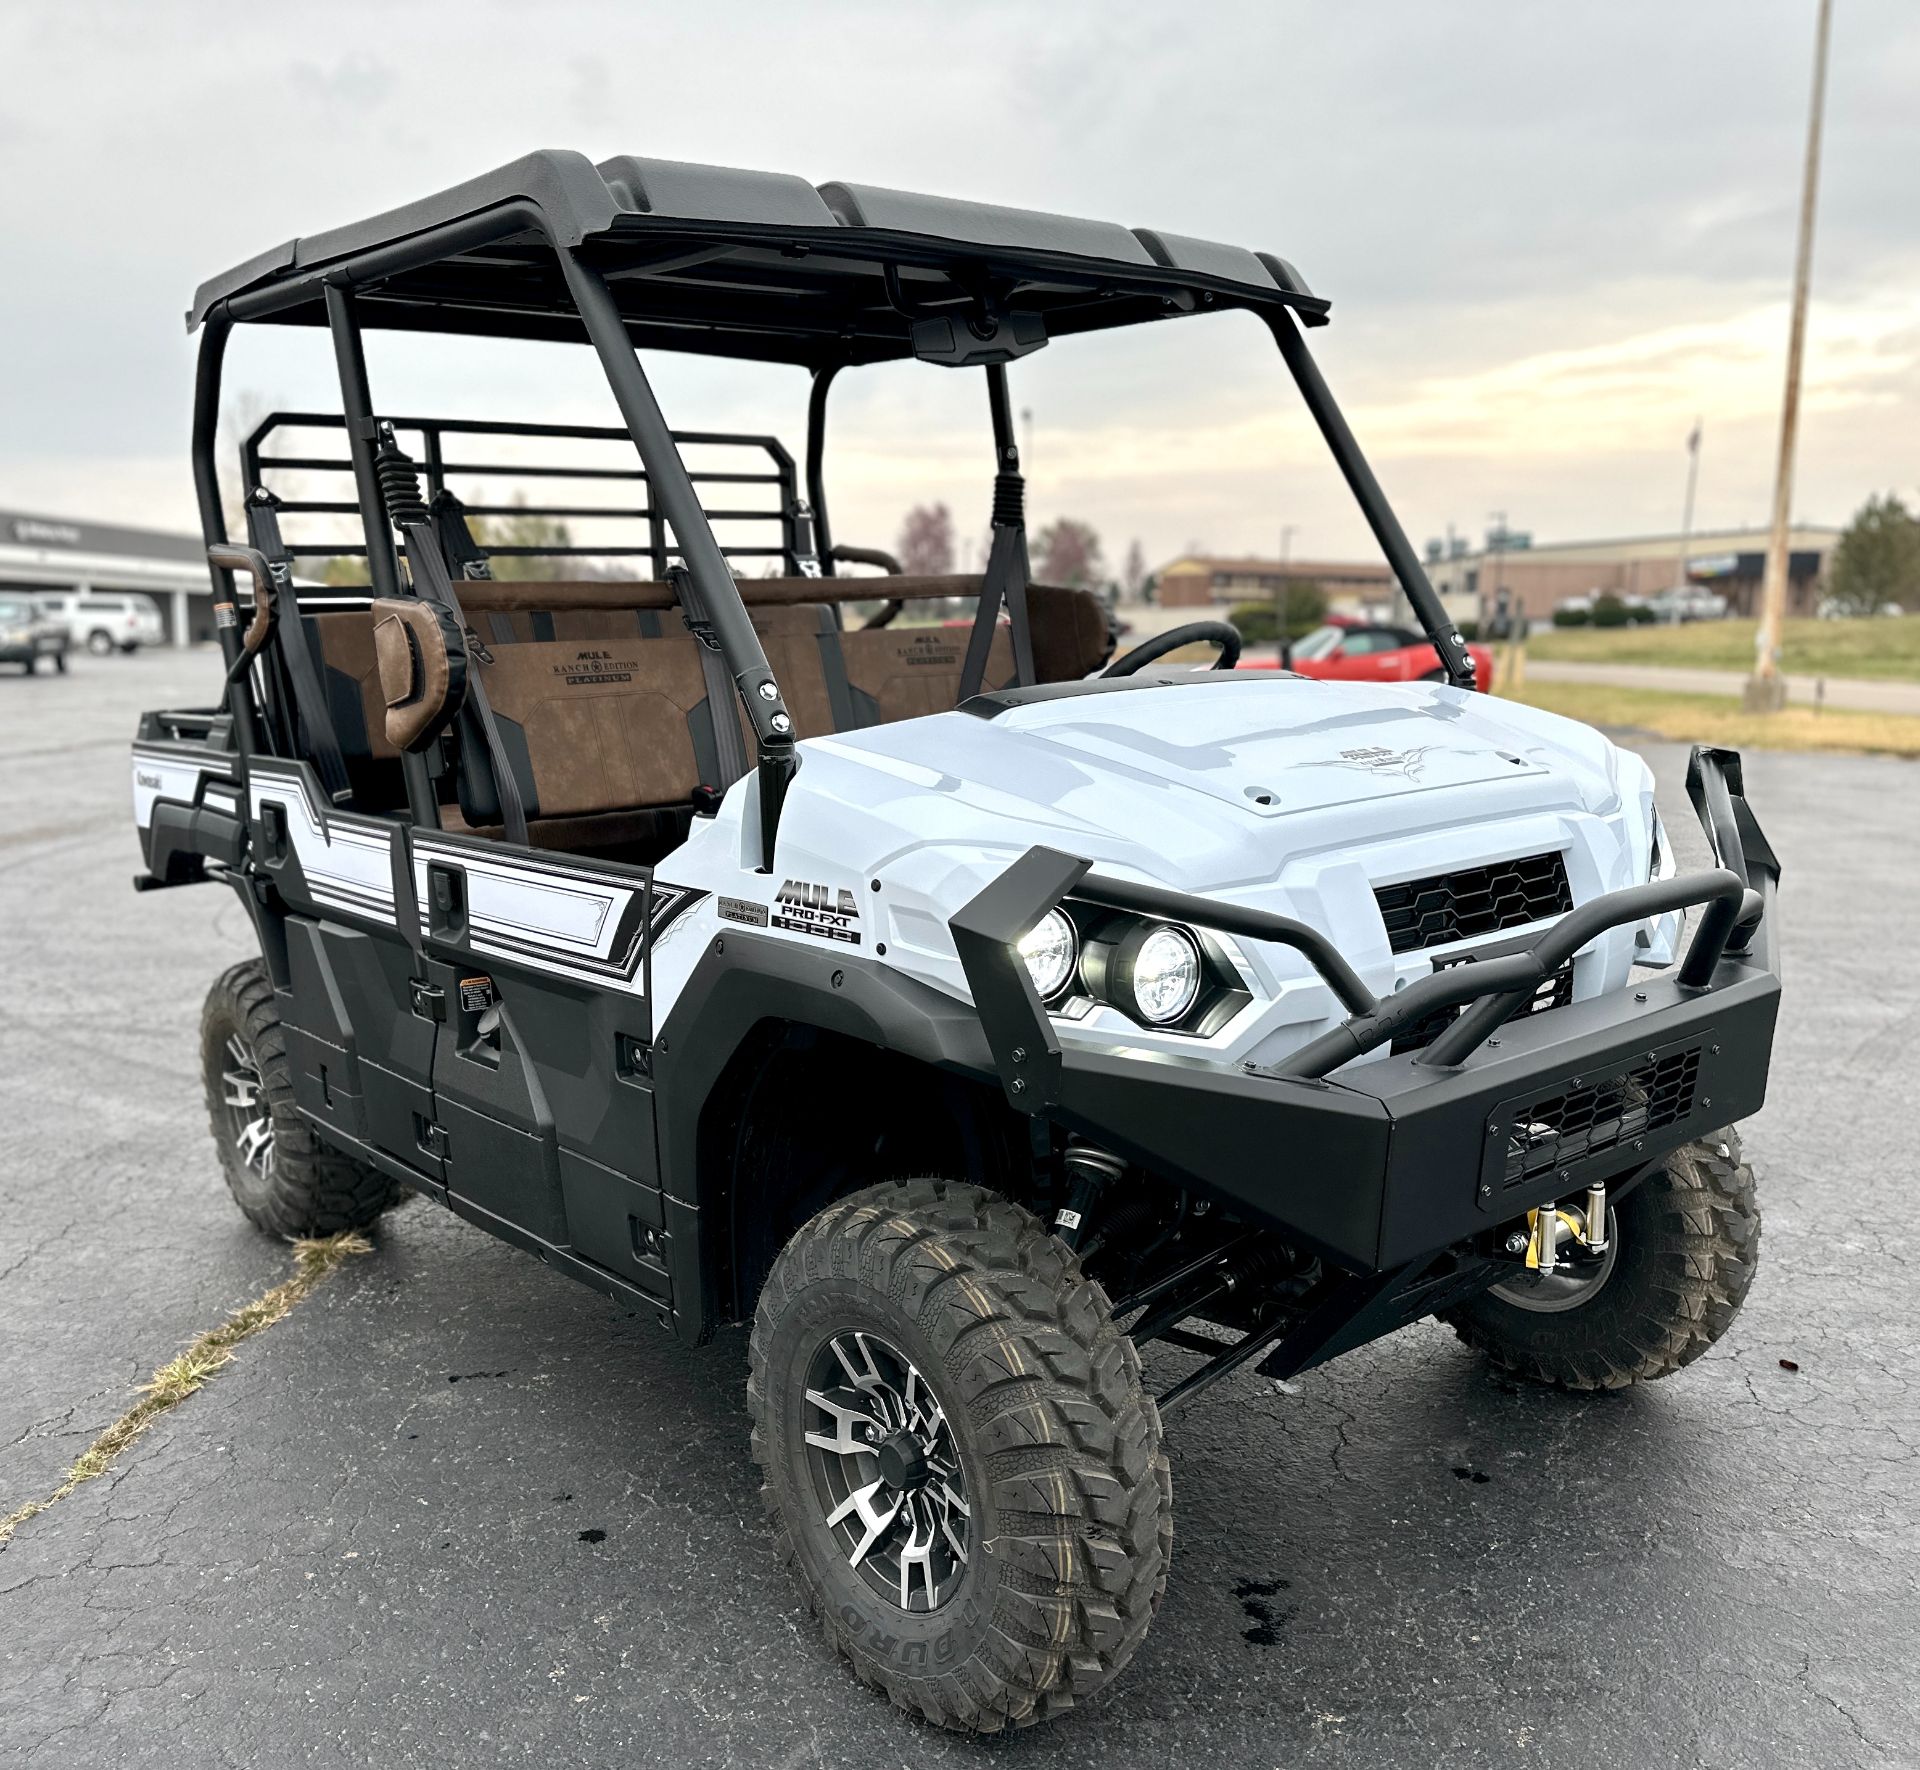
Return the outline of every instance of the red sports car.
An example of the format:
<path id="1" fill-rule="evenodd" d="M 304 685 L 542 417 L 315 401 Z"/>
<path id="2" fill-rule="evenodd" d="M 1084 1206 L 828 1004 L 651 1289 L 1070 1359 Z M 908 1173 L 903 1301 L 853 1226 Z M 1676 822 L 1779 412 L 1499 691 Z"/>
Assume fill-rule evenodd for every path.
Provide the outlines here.
<path id="1" fill-rule="evenodd" d="M 1429 680 L 1444 681 L 1446 677 L 1432 642 L 1422 633 L 1412 628 L 1372 625 L 1326 625 L 1314 630 L 1292 645 L 1291 668 L 1300 675 L 1321 679 L 1396 682 Z M 1468 649 L 1475 663 L 1476 685 L 1484 690 L 1491 684 L 1494 666 L 1491 652 L 1485 646 L 1470 644 Z M 1240 669 L 1272 669 L 1280 667 L 1274 660 L 1242 661 Z"/>

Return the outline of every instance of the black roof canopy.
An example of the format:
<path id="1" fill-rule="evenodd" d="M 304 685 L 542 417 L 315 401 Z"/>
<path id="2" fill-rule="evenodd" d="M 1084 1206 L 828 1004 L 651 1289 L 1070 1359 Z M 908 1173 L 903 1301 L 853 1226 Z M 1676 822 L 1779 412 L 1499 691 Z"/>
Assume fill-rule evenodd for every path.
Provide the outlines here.
<path id="1" fill-rule="evenodd" d="M 822 366 L 910 357 L 912 322 L 936 313 L 964 314 L 981 302 L 1041 315 L 1052 337 L 1222 307 L 1290 307 L 1306 324 L 1323 324 L 1329 308 L 1282 258 L 1158 231 L 843 183 L 814 186 L 795 176 L 627 156 L 595 164 L 574 151 L 540 151 L 449 189 L 359 223 L 292 240 L 202 284 L 187 318 L 190 329 L 217 312 L 236 320 L 323 324 L 322 285 L 335 279 L 352 285 L 364 326 L 572 341 L 585 337 L 553 252 L 582 247 L 606 279 L 636 345 Z"/>

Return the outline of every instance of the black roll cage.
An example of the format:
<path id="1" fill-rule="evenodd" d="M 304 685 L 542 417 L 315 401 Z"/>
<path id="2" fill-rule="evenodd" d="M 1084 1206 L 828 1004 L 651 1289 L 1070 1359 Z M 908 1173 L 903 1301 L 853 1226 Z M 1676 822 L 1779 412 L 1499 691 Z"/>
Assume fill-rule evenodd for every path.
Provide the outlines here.
<path id="1" fill-rule="evenodd" d="M 219 297 L 194 317 L 205 327 L 197 365 L 192 451 L 198 502 L 217 605 L 232 609 L 234 586 L 220 486 L 215 444 L 225 349 L 233 324 L 274 319 L 321 304 L 332 340 L 373 593 L 382 598 L 407 594 L 375 464 L 380 424 L 369 387 L 361 335 L 363 296 L 378 298 L 383 280 L 426 270 L 457 278 L 456 259 L 532 234 L 555 254 L 562 282 L 528 297 L 572 334 L 568 308 L 596 352 L 645 475 L 650 519 L 669 527 L 757 739 L 761 867 L 770 870 L 784 795 L 797 766 L 790 715 L 684 460 L 639 359 L 634 337 L 588 240 L 570 241 L 536 201 L 519 198 Z M 1474 667 L 1460 634 L 1454 630 L 1304 341 L 1294 309 L 1319 324 L 1325 307 L 1287 291 L 1257 303 L 1215 278 L 1157 267 L 1104 278 L 1102 294 L 1154 301 L 1164 314 L 1236 306 L 1255 310 L 1268 328 L 1312 416 L 1452 682 L 1471 687 Z M 996 447 L 995 550 L 969 651 L 981 651 L 1005 599 L 1023 685 L 1030 677 L 1024 603 L 1026 553 L 1018 456 L 1011 433 L 1005 362 L 985 365 Z M 897 291 L 900 266 L 943 262 L 953 281 L 977 286 L 982 316 L 988 313 L 997 279 L 955 247 L 942 259 L 905 235 L 890 247 L 870 237 L 821 240 L 841 260 L 879 262 Z M 822 472 L 827 395 L 840 362 L 816 359 L 808 408 L 806 476 L 822 571 L 832 573 L 832 545 Z M 421 757 L 408 757 L 409 799 L 415 822 L 438 822 Z M 1061 277 L 1060 255 L 1037 250 L 1015 255 L 1039 276 Z M 714 258 L 740 242 L 737 232 L 709 223 Z M 802 253 L 814 249 L 795 237 L 783 249 Z M 485 325 L 459 324 L 444 330 L 485 331 Z M 418 329 L 417 308 L 402 322 Z M 850 339 L 845 360 L 859 360 Z"/>

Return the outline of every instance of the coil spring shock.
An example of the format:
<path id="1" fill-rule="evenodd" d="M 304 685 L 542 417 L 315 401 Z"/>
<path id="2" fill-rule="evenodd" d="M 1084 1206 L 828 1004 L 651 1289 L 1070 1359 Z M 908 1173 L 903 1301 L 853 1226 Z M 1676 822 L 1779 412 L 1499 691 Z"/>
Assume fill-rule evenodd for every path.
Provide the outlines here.
<path id="1" fill-rule="evenodd" d="M 415 463 L 398 446 L 392 423 L 382 421 L 375 461 L 376 476 L 383 504 L 389 519 L 397 528 L 426 524 L 429 519 L 428 508 L 423 496 Z"/>

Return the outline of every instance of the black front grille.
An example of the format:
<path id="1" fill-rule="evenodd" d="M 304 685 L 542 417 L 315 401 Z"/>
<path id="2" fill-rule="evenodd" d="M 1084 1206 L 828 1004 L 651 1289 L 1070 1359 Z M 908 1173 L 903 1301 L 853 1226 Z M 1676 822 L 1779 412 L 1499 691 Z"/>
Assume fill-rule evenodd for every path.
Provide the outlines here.
<path id="1" fill-rule="evenodd" d="M 1517 1011 L 1516 1019 L 1566 1006 L 1573 999 L 1573 963 L 1569 961 L 1538 984 L 1528 1003 Z M 1421 1049 L 1432 1043 L 1465 1009 L 1451 1006 L 1438 1009 L 1402 1031 L 1392 1042 L 1391 1051 L 1398 1053 Z M 1471 961 L 1471 955 L 1436 965 L 1436 970 Z"/>
<path id="2" fill-rule="evenodd" d="M 1507 1141 L 1503 1185 L 1512 1189 L 1689 1117 L 1693 1110 L 1700 1058 L 1699 1045 L 1647 1059 L 1601 1080 L 1579 1083 L 1524 1105 L 1515 1113 Z"/>
<path id="3" fill-rule="evenodd" d="M 1573 906 L 1563 856 L 1557 851 L 1375 888 L 1375 895 L 1395 953 L 1416 951 L 1527 924 L 1569 911 Z"/>

